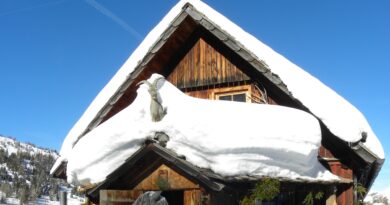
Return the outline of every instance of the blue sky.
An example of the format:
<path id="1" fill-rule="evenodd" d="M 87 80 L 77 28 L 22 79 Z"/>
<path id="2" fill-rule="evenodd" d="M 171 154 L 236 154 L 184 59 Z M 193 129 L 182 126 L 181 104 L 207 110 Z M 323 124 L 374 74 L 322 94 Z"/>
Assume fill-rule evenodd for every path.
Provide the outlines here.
<path id="1" fill-rule="evenodd" d="M 15 137 L 19 140 L 32 142 L 37 145 L 59 150 L 63 139 L 69 130 L 101 89 L 106 84 L 144 37 L 159 21 L 177 1 L 175 0 L 147 0 L 139 1 L 117 0 L 0 0 L 0 74 L 1 78 L 0 95 L 0 134 Z M 390 80 L 390 1 L 384 0 L 371 1 L 367 0 L 329 0 L 325 1 L 251 0 L 244 1 L 204 0 L 211 6 L 280 53 L 318 78 L 352 103 L 365 115 L 384 146 L 386 156 L 390 156 L 390 128 L 389 124 L 390 108 Z M 382 190 L 390 186 L 390 164 L 386 162 L 372 189 Z"/>

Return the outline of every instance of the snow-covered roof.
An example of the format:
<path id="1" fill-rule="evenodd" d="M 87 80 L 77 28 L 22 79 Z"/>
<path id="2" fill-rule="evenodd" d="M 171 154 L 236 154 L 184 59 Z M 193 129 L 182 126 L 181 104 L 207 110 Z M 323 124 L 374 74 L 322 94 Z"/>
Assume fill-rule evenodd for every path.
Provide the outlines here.
<path id="1" fill-rule="evenodd" d="M 170 138 L 166 147 L 179 155 L 184 155 L 189 162 L 199 167 L 211 169 L 216 173 L 226 176 L 246 175 L 279 177 L 291 179 L 303 179 L 311 181 L 338 181 L 339 179 L 322 166 L 317 159 L 318 151 L 321 141 L 321 130 L 318 120 L 309 113 L 299 110 L 282 106 L 205 100 L 187 96 L 166 80 L 160 79 L 160 87 L 159 91 L 163 106 L 168 110 L 166 116 L 159 122 L 152 122 L 150 114 L 150 103 L 151 99 L 146 85 L 142 85 L 137 92 L 137 97 L 132 104 L 81 138 L 68 156 L 67 173 L 69 183 L 85 185 L 94 184 L 105 180 L 107 176 L 121 165 L 141 147 L 147 137 L 152 138 L 156 132 L 165 132 Z"/>
<path id="2" fill-rule="evenodd" d="M 97 96 L 79 120 L 69 132 L 65 139 L 60 153 L 62 157 L 60 160 L 66 161 L 71 153 L 74 142 L 85 132 L 90 124 L 98 115 L 111 98 L 132 73 L 140 61 L 147 53 L 150 48 L 159 38 L 162 33 L 168 28 L 170 24 L 180 13 L 184 5 L 189 3 L 197 10 L 202 13 L 216 25 L 219 25 L 224 31 L 228 33 L 261 61 L 265 62 L 272 73 L 277 74 L 287 86 L 293 97 L 297 99 L 328 127 L 330 131 L 338 137 L 348 142 L 355 142 L 360 140 L 363 132 L 367 133 L 367 140 L 364 144 L 369 150 L 380 158 L 384 159 L 384 151 L 378 139 L 361 112 L 334 91 L 325 85 L 317 79 L 264 44 L 219 13 L 201 1 L 197 0 L 182 0 L 175 5 L 156 27 L 152 30 L 110 81 Z"/>

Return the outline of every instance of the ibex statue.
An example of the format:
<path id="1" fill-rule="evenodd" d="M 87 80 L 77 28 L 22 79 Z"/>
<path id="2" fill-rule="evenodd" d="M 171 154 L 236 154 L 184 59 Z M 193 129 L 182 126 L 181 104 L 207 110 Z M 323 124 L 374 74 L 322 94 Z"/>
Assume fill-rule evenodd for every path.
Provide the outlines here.
<path id="1" fill-rule="evenodd" d="M 152 84 L 149 82 L 145 80 L 139 82 L 137 85 L 144 84 L 148 85 L 148 91 L 151 97 L 150 111 L 152 120 L 153 122 L 157 122 L 162 120 L 162 119 L 165 115 L 167 113 L 165 108 L 162 106 L 158 91 L 157 84 L 160 79 L 163 79 L 163 77 L 158 77 L 160 78 L 155 79 L 153 83 Z"/>

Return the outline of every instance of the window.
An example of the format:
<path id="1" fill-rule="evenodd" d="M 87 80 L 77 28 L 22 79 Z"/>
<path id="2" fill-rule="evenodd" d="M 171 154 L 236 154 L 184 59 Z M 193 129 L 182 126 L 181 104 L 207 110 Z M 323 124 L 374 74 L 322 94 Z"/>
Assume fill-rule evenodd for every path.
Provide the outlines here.
<path id="1" fill-rule="evenodd" d="M 246 93 L 236 93 L 234 94 L 223 94 L 217 95 L 218 99 L 218 100 L 233 101 L 240 102 L 244 102 L 248 101 L 246 99 Z"/>
<path id="2" fill-rule="evenodd" d="M 251 100 L 250 89 L 251 91 L 250 86 L 246 85 L 242 86 L 240 86 L 224 88 L 218 88 L 213 90 L 213 94 L 212 98 L 216 100 L 234 101 L 239 102 L 250 102 Z"/>

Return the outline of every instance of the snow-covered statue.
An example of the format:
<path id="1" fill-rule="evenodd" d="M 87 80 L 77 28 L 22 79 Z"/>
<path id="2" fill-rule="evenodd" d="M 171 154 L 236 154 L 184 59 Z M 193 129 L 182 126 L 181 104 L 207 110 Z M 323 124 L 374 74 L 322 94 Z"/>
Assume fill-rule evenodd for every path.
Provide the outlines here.
<path id="1" fill-rule="evenodd" d="M 166 113 L 166 108 L 163 107 L 161 101 L 162 101 L 158 92 L 158 84 L 159 80 L 163 80 L 164 78 L 161 76 L 152 81 L 154 82 L 152 83 L 151 83 L 145 80 L 139 82 L 137 85 L 144 84 L 148 85 L 148 91 L 151 97 L 151 102 L 150 109 L 151 117 L 153 122 L 157 122 L 161 120 L 165 115 L 167 112 Z"/>
<path id="2" fill-rule="evenodd" d="M 170 138 L 169 137 L 166 133 L 162 132 L 156 132 L 154 137 L 152 138 L 155 140 L 163 147 L 166 147 L 167 143 L 168 142 Z"/>
<path id="3" fill-rule="evenodd" d="M 169 205 L 165 198 L 162 196 L 161 195 L 161 191 L 149 191 L 139 196 L 133 204 L 134 205 Z"/>

